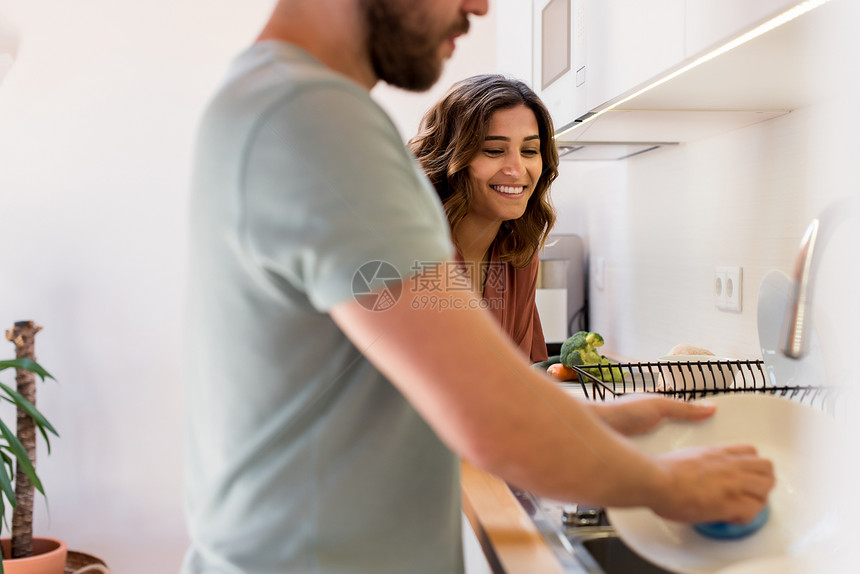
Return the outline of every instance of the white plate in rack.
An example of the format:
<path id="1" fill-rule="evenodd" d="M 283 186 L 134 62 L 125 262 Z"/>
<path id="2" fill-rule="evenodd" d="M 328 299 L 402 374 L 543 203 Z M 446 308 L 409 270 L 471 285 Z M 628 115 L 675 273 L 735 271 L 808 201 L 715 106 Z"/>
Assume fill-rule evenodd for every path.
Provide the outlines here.
<path id="1" fill-rule="evenodd" d="M 664 377 L 661 371 L 657 390 L 681 390 L 686 391 L 699 390 L 728 389 L 733 387 L 735 376 L 740 370 L 739 364 L 726 364 L 715 367 L 706 364 L 713 362 L 729 362 L 734 359 L 706 355 L 671 355 L 658 358 L 658 362 L 680 363 L 670 367 L 667 373 L 668 377 Z"/>
<path id="2" fill-rule="evenodd" d="M 689 525 L 663 519 L 647 508 L 611 508 L 607 510 L 609 520 L 625 543 L 640 556 L 666 569 L 683 574 L 711 574 L 738 562 L 782 555 L 800 556 L 826 543 L 835 533 L 837 522 L 836 511 L 827 502 L 829 477 L 821 475 L 815 462 L 816 446 L 834 440 L 837 432 L 835 422 L 817 408 L 767 394 L 727 393 L 704 399 L 717 405 L 717 412 L 711 419 L 698 423 L 669 421 L 653 432 L 631 439 L 645 452 L 656 455 L 690 446 L 742 443 L 753 444 L 761 455 L 770 459 L 774 464 L 777 482 L 769 500 L 771 516 L 761 530 L 741 540 L 716 540 L 700 535 Z"/>

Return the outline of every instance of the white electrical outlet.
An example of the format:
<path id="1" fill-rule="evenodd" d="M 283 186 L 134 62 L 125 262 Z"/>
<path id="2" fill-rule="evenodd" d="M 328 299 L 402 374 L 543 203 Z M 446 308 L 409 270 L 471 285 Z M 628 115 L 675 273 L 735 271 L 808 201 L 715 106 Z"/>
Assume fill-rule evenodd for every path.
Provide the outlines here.
<path id="1" fill-rule="evenodd" d="M 726 293 L 726 306 L 727 310 L 738 312 L 742 311 L 742 267 L 732 267 L 727 270 Z"/>
<path id="2" fill-rule="evenodd" d="M 722 309 L 725 304 L 725 287 L 727 276 L 725 268 L 717 267 L 714 273 L 714 280 L 713 284 L 714 292 L 714 301 L 715 305 L 718 309 Z"/>
<path id="3" fill-rule="evenodd" d="M 728 311 L 741 312 L 742 308 L 742 267 L 716 267 L 715 271 L 714 288 L 715 304 L 720 310 Z"/>

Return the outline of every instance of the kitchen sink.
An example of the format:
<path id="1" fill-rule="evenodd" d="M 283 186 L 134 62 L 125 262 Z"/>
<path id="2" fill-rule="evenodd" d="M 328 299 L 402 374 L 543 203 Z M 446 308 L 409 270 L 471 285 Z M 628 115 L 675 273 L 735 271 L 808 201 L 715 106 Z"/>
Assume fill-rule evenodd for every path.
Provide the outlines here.
<path id="1" fill-rule="evenodd" d="M 636 554 L 618 537 L 617 533 L 607 520 L 605 512 L 600 508 L 568 505 L 550 500 L 540 499 L 530 494 L 511 488 L 512 492 L 560 561 L 563 571 L 567 574 L 672 574 L 667 571 L 647 561 Z"/>
<path id="2" fill-rule="evenodd" d="M 672 574 L 667 571 L 645 560 L 632 551 L 617 535 L 612 527 L 608 527 L 600 530 L 592 531 L 588 529 L 578 532 L 567 534 L 574 546 L 581 546 L 604 574 Z"/>

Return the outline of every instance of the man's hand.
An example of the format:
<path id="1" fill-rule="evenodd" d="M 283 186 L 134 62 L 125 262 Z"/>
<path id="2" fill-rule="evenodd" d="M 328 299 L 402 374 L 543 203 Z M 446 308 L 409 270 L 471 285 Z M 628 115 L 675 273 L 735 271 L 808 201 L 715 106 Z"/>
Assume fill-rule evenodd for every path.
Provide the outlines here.
<path id="1" fill-rule="evenodd" d="M 626 436 L 636 435 L 653 430 L 666 418 L 678 420 L 699 421 L 707 418 L 713 415 L 716 409 L 715 405 L 707 403 L 689 403 L 669 398 L 644 394 L 633 394 L 605 403 L 590 403 L 593 411 L 606 423 L 616 431 Z"/>
<path id="2" fill-rule="evenodd" d="M 775 484 L 773 467 L 770 461 L 759 457 L 754 447 L 747 445 L 730 445 L 717 447 L 693 447 L 679 450 L 657 457 L 658 465 L 664 473 L 665 495 L 649 506 L 662 517 L 683 522 L 702 522 L 723 521 L 735 523 L 745 523 L 751 521 L 764 508 L 768 494 Z"/>

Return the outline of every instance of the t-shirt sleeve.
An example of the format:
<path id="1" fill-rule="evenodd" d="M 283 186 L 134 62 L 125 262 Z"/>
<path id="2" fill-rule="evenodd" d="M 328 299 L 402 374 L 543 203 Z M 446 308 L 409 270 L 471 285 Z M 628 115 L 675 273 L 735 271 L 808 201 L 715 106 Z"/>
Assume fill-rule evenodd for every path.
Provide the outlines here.
<path id="1" fill-rule="evenodd" d="M 244 173 L 242 177 L 244 211 L 243 234 L 246 246 L 275 286 L 290 294 L 303 293 L 313 307 L 322 312 L 353 297 L 353 279 L 364 264 L 389 263 L 403 280 L 427 263 L 446 260 L 453 254 L 448 225 L 435 192 L 399 138 L 398 132 L 384 112 L 364 93 L 338 85 L 324 85 L 289 95 L 265 112 L 247 146 Z"/>

